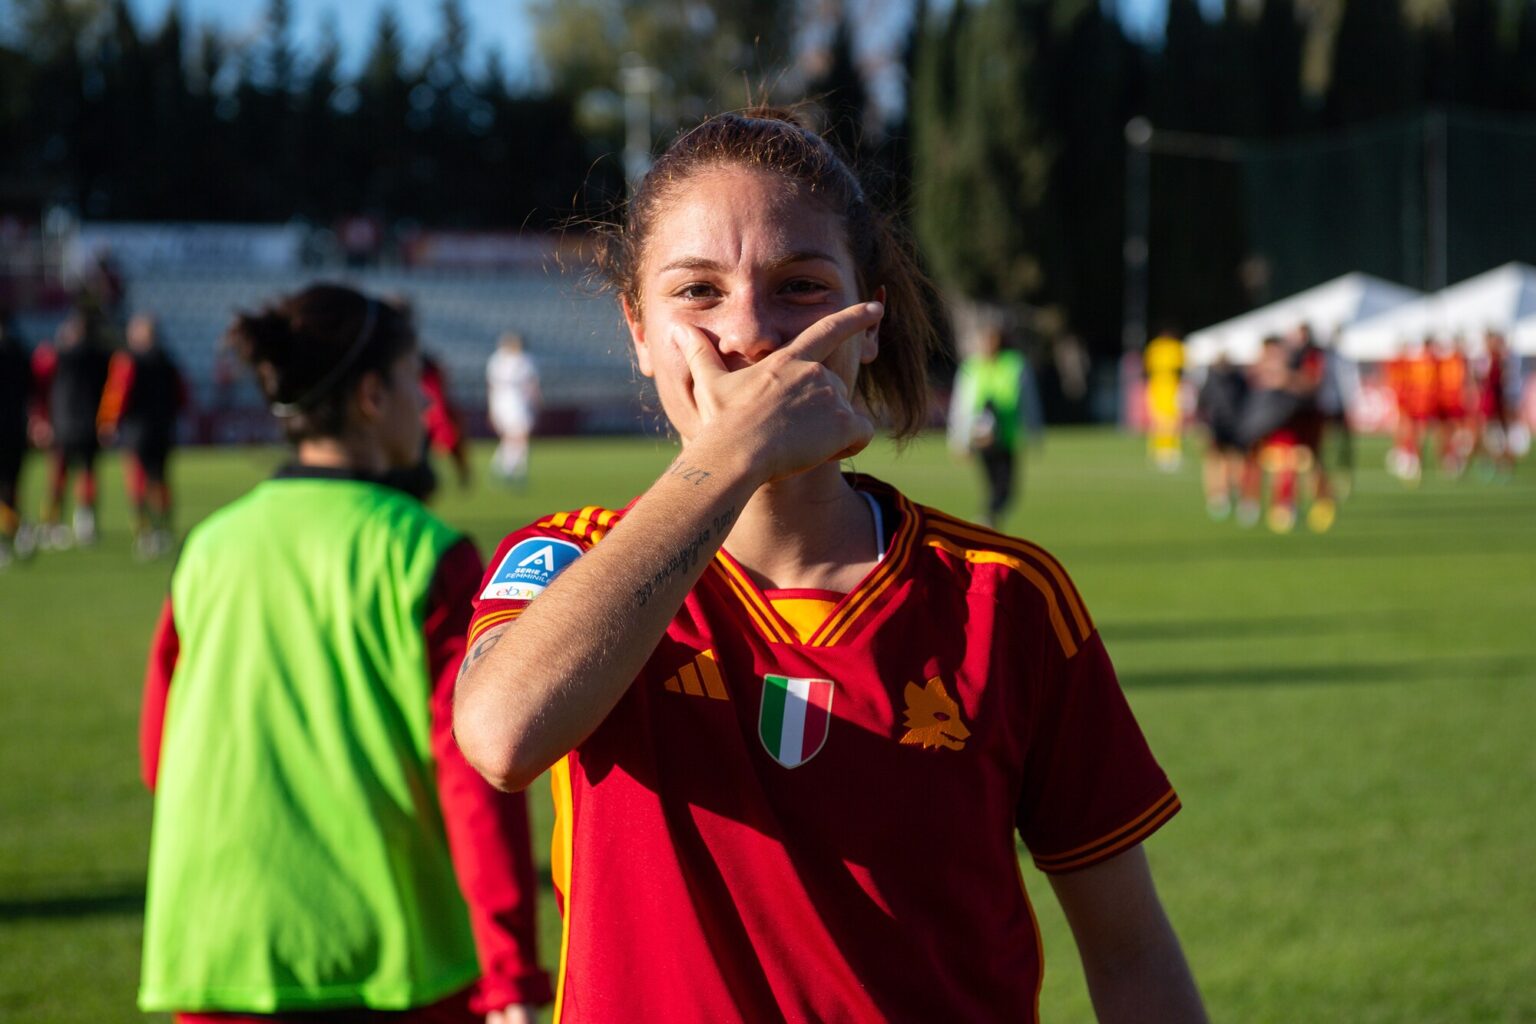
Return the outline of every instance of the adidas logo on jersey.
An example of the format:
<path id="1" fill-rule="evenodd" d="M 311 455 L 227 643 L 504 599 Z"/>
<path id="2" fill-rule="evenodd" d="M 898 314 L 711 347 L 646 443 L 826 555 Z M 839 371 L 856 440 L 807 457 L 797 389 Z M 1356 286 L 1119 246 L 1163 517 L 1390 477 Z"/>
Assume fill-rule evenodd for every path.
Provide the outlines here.
<path id="1" fill-rule="evenodd" d="M 717 700 L 729 700 L 712 648 L 708 649 L 696 656 L 693 661 L 682 666 L 676 675 L 667 678 L 663 684 L 666 691 L 694 696 L 704 696 Z"/>

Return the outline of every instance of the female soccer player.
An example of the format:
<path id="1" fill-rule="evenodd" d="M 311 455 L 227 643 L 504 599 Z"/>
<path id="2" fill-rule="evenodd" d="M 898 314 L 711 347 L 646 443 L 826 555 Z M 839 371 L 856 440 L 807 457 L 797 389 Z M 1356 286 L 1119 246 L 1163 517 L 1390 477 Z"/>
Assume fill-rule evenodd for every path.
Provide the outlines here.
<path id="1" fill-rule="evenodd" d="M 504 481 L 516 485 L 526 484 L 529 468 L 529 440 L 536 418 L 540 398 L 539 375 L 531 357 L 525 352 L 522 335 L 509 331 L 502 334 L 487 364 L 487 393 L 489 418 L 499 440 L 492 463 L 495 474 Z"/>
<path id="2" fill-rule="evenodd" d="M 65 548 L 75 543 L 88 547 L 98 540 L 96 463 L 100 449 L 97 428 L 97 416 L 108 373 L 110 359 L 101 312 L 93 308 L 81 307 L 62 323 L 52 344 L 40 345 L 33 353 L 32 373 L 40 400 L 36 438 L 51 452 L 48 489 L 40 529 L 41 547 Z M 72 528 L 62 522 L 63 509 L 71 470 L 77 471 Z"/>
<path id="3" fill-rule="evenodd" d="M 1014 851 L 1016 830 L 1049 875 L 1078 939 L 1094 999 L 1104 1020 L 1203 1020 L 1200 1001 L 1138 845 L 1179 807 L 1128 710 L 1093 624 L 1062 568 L 1039 548 L 917 505 L 887 485 L 837 466 L 869 444 L 879 415 L 908 437 L 923 424 L 924 368 L 933 334 L 914 264 L 865 200 L 855 177 L 823 140 L 774 111 L 714 117 L 676 141 L 639 186 L 604 258 L 644 374 L 652 377 L 683 451 L 647 491 L 623 511 L 590 507 L 541 519 L 505 539 L 479 597 L 454 721 L 468 759 L 502 789 L 520 790 L 550 768 L 558 813 L 553 864 L 565 935 L 556 1008 L 560 1022 L 1034 1019 L 1041 974 L 1040 943 Z"/>
<path id="4" fill-rule="evenodd" d="M 381 478 L 416 463 L 421 445 L 421 398 L 415 334 L 406 315 L 389 304 L 339 286 L 315 285 L 235 321 L 229 339 L 252 369 L 296 450 L 296 460 L 191 531 L 174 573 L 148 667 L 142 734 L 144 779 L 156 791 L 140 1002 L 145 1011 L 175 1011 L 181 1024 L 237 1020 L 361 1020 L 366 1009 L 403 1024 L 524 1021 L 551 993 L 534 955 L 534 894 L 524 801 L 495 792 L 464 762 L 451 736 L 451 693 L 482 562 L 470 542 Z"/>
<path id="5" fill-rule="evenodd" d="M 188 393 L 180 369 L 160 339 L 159 321 L 151 314 L 139 313 L 130 319 L 126 332 L 127 349 L 113 355 L 97 421 L 102 436 L 115 438 L 122 447 L 126 487 L 135 518 L 135 555 L 147 559 L 168 554 L 174 545 L 171 519 L 172 495 L 166 467 L 176 441 L 177 419 L 188 404 Z"/>

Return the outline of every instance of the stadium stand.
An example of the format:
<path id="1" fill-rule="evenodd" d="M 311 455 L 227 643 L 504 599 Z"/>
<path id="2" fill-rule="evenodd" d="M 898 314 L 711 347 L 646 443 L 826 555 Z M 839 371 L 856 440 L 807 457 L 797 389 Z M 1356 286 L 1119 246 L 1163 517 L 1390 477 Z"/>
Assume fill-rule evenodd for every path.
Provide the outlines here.
<path id="1" fill-rule="evenodd" d="M 635 376 L 623 327 L 613 301 L 591 293 L 577 273 L 540 269 L 492 272 L 455 270 L 351 269 L 341 270 L 143 269 L 129 277 L 126 311 L 151 311 L 160 317 L 164 339 L 184 370 L 198 411 L 192 441 L 239 441 L 269 437 L 272 431 L 252 381 L 219 368 L 219 341 L 235 310 L 254 308 L 266 299 L 318 279 L 338 279 L 378 295 L 404 297 L 414 306 L 423 345 L 446 366 L 453 398 L 476 435 L 485 434 L 485 364 L 502 330 L 521 332 L 539 368 L 544 399 L 541 433 L 607 433 L 636 431 L 646 423 L 635 396 Z M 33 346 L 51 336 L 64 314 L 60 312 L 18 316 L 22 334 Z"/>

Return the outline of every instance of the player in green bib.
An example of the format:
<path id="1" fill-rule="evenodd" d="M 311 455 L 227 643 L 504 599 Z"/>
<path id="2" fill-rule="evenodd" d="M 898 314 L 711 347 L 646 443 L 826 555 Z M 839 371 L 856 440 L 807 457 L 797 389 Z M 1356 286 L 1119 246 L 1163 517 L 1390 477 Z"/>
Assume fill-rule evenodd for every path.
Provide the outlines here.
<path id="1" fill-rule="evenodd" d="M 482 565 L 472 544 L 387 480 L 418 459 L 421 437 L 419 366 L 414 330 L 403 311 L 343 287 L 318 284 L 234 322 L 229 339 L 253 369 L 296 450 L 296 460 L 194 529 L 178 563 L 150 659 L 142 733 L 145 779 L 156 791 L 139 1005 L 192 1024 L 226 1014 L 286 1016 L 363 1009 L 397 1011 L 402 1021 L 524 1020 L 552 994 L 535 957 L 533 884 L 525 801 L 490 789 L 462 760 L 451 734 L 451 690 Z"/>
<path id="2" fill-rule="evenodd" d="M 948 419 L 948 443 L 956 455 L 975 454 L 982 469 L 986 491 L 982 522 L 995 527 L 1001 522 L 1015 495 L 1021 448 L 1029 425 L 1039 426 L 1038 410 L 1026 360 L 1021 351 L 1005 348 L 1002 326 L 991 322 L 980 332 L 976 349 L 960 363 L 955 376 Z"/>

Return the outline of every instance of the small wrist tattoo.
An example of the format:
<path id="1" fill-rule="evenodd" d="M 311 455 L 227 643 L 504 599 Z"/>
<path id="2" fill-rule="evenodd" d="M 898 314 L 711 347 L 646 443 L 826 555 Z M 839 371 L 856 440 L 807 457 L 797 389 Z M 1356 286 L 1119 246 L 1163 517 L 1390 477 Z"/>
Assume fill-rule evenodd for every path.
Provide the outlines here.
<path id="1" fill-rule="evenodd" d="M 702 483 L 712 475 L 710 471 L 705 470 L 701 467 L 679 461 L 673 463 L 668 471 L 668 475 L 681 476 L 684 480 L 693 482 L 696 486 Z"/>

